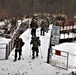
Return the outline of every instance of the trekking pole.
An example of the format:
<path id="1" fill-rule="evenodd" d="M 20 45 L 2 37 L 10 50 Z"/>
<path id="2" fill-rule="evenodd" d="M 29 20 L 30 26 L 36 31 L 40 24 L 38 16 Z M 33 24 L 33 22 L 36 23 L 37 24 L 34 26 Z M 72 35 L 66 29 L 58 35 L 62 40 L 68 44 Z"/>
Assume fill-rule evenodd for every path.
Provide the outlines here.
<path id="1" fill-rule="evenodd" d="M 29 29 L 27 39 L 29 39 L 30 31 L 30 27 Z"/>
<path id="2" fill-rule="evenodd" d="M 46 30 L 45 35 L 47 38 L 47 32 Z"/>
<path id="3" fill-rule="evenodd" d="M 38 30 L 38 38 L 39 36 L 39 28 Z"/>
<path id="4" fill-rule="evenodd" d="M 40 29 L 37 31 L 39 31 L 38 34 L 40 37 Z"/>
<path id="5" fill-rule="evenodd" d="M 31 56 L 31 43 L 30 45 L 30 58 Z"/>
<path id="6" fill-rule="evenodd" d="M 12 52 L 12 56 L 15 56 L 15 50 L 16 48 L 13 49 L 14 52 Z"/>
<path id="7" fill-rule="evenodd" d="M 22 60 L 24 60 L 23 53 L 22 55 Z"/>
<path id="8" fill-rule="evenodd" d="M 41 46 L 40 48 L 41 58 L 43 58 L 42 51 L 41 50 Z"/>

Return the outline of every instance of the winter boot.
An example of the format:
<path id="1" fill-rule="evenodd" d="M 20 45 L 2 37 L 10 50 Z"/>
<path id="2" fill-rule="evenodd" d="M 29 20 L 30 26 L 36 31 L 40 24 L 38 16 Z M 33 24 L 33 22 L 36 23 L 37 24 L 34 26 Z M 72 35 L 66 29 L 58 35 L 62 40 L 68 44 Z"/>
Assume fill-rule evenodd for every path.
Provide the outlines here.
<path id="1" fill-rule="evenodd" d="M 20 57 L 17 59 L 20 60 L 22 58 Z"/>
<path id="2" fill-rule="evenodd" d="M 40 56 L 38 55 L 37 53 L 36 57 Z"/>
<path id="3" fill-rule="evenodd" d="M 16 62 L 17 59 L 12 60 L 15 62 Z"/>
<path id="4" fill-rule="evenodd" d="M 36 56 L 37 58 L 39 56 L 37 51 Z"/>
<path id="5" fill-rule="evenodd" d="M 35 59 L 35 57 L 32 57 L 32 59 Z"/>

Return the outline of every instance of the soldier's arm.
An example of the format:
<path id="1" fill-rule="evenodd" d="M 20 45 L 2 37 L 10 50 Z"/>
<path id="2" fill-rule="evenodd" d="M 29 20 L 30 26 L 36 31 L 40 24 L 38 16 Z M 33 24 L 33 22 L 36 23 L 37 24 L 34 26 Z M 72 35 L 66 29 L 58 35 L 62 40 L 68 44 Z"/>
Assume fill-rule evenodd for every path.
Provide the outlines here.
<path id="1" fill-rule="evenodd" d="M 39 39 L 38 42 L 39 46 L 41 46 L 41 41 Z"/>
<path id="2" fill-rule="evenodd" d="M 33 44 L 33 40 L 31 40 L 30 44 Z"/>
<path id="3" fill-rule="evenodd" d="M 32 22 L 31 20 L 30 28 L 32 28 Z"/>
<path id="4" fill-rule="evenodd" d="M 16 40 L 14 40 L 14 48 L 16 44 Z"/>

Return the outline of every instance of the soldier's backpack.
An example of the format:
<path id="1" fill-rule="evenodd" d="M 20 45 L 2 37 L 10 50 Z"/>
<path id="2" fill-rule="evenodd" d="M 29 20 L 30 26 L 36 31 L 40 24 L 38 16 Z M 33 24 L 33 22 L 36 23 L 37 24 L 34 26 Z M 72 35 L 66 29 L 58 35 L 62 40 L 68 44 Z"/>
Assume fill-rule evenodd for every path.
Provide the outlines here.
<path id="1" fill-rule="evenodd" d="M 40 40 L 37 40 L 33 41 L 33 46 L 36 47 L 40 46 Z"/>
<path id="2" fill-rule="evenodd" d="M 22 40 L 21 46 L 23 46 L 25 44 Z"/>
<path id="3" fill-rule="evenodd" d="M 20 43 L 20 47 L 21 47 L 25 44 L 21 38 L 19 39 Z"/>

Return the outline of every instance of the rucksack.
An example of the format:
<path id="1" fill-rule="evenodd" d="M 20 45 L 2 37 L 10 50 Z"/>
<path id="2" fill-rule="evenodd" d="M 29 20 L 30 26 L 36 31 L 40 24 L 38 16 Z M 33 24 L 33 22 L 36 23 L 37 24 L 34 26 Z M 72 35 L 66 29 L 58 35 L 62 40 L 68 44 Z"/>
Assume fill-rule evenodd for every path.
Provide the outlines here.
<path id="1" fill-rule="evenodd" d="M 23 46 L 25 44 L 22 40 L 21 46 Z"/>
<path id="2" fill-rule="evenodd" d="M 33 46 L 36 47 L 40 46 L 40 40 L 37 40 L 33 41 Z"/>
<path id="3" fill-rule="evenodd" d="M 25 44 L 21 38 L 19 38 L 20 46 L 21 47 Z"/>

